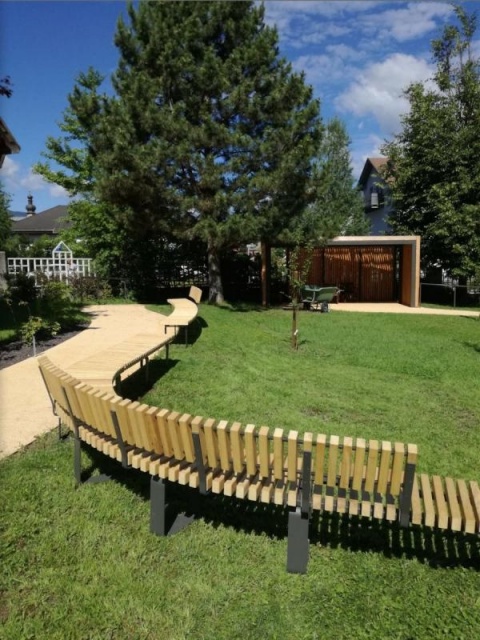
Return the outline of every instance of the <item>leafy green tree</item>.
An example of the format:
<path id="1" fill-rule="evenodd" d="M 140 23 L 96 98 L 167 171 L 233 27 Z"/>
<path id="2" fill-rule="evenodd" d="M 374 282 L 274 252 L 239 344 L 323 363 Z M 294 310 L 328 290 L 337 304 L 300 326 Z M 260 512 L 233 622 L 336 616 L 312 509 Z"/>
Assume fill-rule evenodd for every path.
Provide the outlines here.
<path id="1" fill-rule="evenodd" d="M 11 227 L 12 225 L 9 210 L 11 199 L 4 189 L 3 184 L 0 183 L 0 250 L 5 251 L 6 245 L 11 233 Z"/>
<path id="2" fill-rule="evenodd" d="M 222 302 L 221 254 L 227 248 L 249 240 L 272 239 L 289 230 L 305 208 L 314 157 L 321 137 L 318 102 L 312 99 L 312 90 L 279 54 L 277 32 L 264 24 L 264 8 L 252 2 L 142 2 L 136 7 L 128 7 L 129 24 L 119 21 L 115 42 L 120 52 L 119 66 L 113 77 L 114 97 L 108 100 L 94 136 L 94 155 L 98 168 L 97 183 L 99 196 L 121 216 L 129 235 L 142 244 L 168 233 L 178 238 L 201 239 L 207 246 L 211 301 Z"/>
<path id="3" fill-rule="evenodd" d="M 410 105 L 410 111 L 403 119 L 403 129 L 394 139 L 383 147 L 382 152 L 390 158 L 385 176 L 391 180 L 395 210 L 390 222 L 396 233 L 418 234 L 422 236 L 422 260 L 424 266 L 439 264 L 454 276 L 465 277 L 473 274 L 480 263 L 480 60 L 472 54 L 472 44 L 476 29 L 476 15 L 467 15 L 463 7 L 455 6 L 457 22 L 445 27 L 441 37 L 432 43 L 433 56 L 437 66 L 433 88 L 416 83 L 410 86 L 406 92 Z"/>

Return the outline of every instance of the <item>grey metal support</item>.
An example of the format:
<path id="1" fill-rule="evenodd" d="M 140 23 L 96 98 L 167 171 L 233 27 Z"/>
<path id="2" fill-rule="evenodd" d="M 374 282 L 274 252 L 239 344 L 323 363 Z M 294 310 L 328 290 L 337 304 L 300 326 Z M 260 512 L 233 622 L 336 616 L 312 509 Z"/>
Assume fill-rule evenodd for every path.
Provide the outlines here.
<path id="1" fill-rule="evenodd" d="M 39 370 L 41 374 L 45 387 L 47 391 L 52 408 L 52 411 L 55 416 L 57 416 L 56 409 L 56 405 L 55 401 L 51 395 L 48 387 L 46 381 L 44 374 L 40 366 Z"/>
<path id="2" fill-rule="evenodd" d="M 73 413 L 68 397 L 64 388 L 62 386 L 62 391 L 65 401 L 66 407 L 68 408 L 68 412 L 72 420 L 73 428 L 75 437 L 79 439 L 78 423 L 77 419 Z"/>
<path id="3" fill-rule="evenodd" d="M 74 474 L 75 484 L 77 488 L 81 483 L 81 442 L 77 435 L 74 435 Z"/>
<path id="4" fill-rule="evenodd" d="M 166 489 L 163 479 L 154 477 L 152 476 L 150 484 L 150 501 L 151 505 L 150 518 L 150 529 L 152 533 L 161 536 L 165 536 L 165 519 L 166 497 Z"/>
<path id="5" fill-rule="evenodd" d="M 303 456 L 302 488 L 301 509 L 302 513 L 309 517 L 310 513 L 311 480 L 311 463 L 312 459 L 311 452 L 307 451 L 303 451 Z"/>
<path id="6" fill-rule="evenodd" d="M 151 504 L 150 519 L 150 529 L 152 533 L 160 536 L 173 535 L 179 532 L 188 526 L 194 520 L 195 516 L 182 513 L 177 514 L 171 526 L 167 532 L 166 512 L 167 508 L 166 493 L 166 485 L 163 479 L 152 476 L 150 483 L 150 500 Z"/>
<path id="7" fill-rule="evenodd" d="M 199 489 L 200 493 L 204 495 L 208 493 L 206 485 L 206 471 L 203 459 L 203 453 L 202 451 L 200 437 L 198 433 L 192 433 L 192 435 L 195 453 L 195 462 L 196 466 L 199 476 Z"/>
<path id="8" fill-rule="evenodd" d="M 298 506 L 295 511 L 290 511 L 288 518 L 288 533 L 287 556 L 287 572 L 306 574 L 309 555 L 309 540 L 308 536 L 309 524 L 309 517 L 302 513 Z"/>
<path id="9" fill-rule="evenodd" d="M 121 455 L 122 460 L 121 461 L 123 467 L 128 469 L 128 459 L 126 447 L 121 432 L 117 416 L 114 410 L 110 410 L 111 415 L 113 424 L 114 425 L 117 442 L 120 449 Z"/>
<path id="10" fill-rule="evenodd" d="M 401 527 L 408 527 L 410 522 L 410 514 L 412 498 L 413 486 L 415 476 L 416 466 L 414 463 L 407 463 L 404 476 L 403 490 L 402 491 L 399 500 L 399 522 Z"/>

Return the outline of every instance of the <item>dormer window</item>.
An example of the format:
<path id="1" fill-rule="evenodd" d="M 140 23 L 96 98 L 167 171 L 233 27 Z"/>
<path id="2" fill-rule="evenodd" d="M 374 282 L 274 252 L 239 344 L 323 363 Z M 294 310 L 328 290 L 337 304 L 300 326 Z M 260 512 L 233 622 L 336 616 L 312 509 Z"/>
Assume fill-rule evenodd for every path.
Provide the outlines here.
<path id="1" fill-rule="evenodd" d="M 384 205 L 384 193 L 382 188 L 373 185 L 370 189 L 370 200 L 369 204 L 371 209 L 376 209 Z"/>

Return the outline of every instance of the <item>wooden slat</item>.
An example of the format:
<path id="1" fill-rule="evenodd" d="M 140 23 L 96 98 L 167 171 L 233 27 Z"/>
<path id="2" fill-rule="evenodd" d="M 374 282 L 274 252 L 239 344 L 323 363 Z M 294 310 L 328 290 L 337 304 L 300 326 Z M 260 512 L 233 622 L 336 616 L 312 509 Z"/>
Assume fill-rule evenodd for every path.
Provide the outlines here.
<path id="1" fill-rule="evenodd" d="M 255 439 L 254 434 L 255 430 L 254 425 L 250 424 L 245 427 L 243 439 L 244 443 L 244 454 L 246 475 L 241 478 L 238 478 L 236 490 L 236 496 L 241 499 L 245 499 L 248 495 L 249 489 L 252 479 L 254 479 L 256 475 L 256 460 Z"/>
<path id="2" fill-rule="evenodd" d="M 169 433 L 167 427 L 167 419 L 170 412 L 166 409 L 160 409 L 156 416 L 158 430 L 157 432 L 162 444 L 163 451 L 165 456 L 169 458 L 173 457 L 173 448 L 171 442 Z"/>
<path id="3" fill-rule="evenodd" d="M 352 455 L 353 439 L 349 437 L 343 437 L 343 447 L 341 464 L 340 475 L 339 488 L 347 489 L 349 486 L 351 474 L 351 461 Z"/>
<path id="4" fill-rule="evenodd" d="M 369 440 L 369 447 L 367 459 L 367 464 L 365 484 L 365 491 L 370 492 L 374 491 L 375 485 L 375 480 L 377 465 L 379 446 L 377 440 Z"/>
<path id="5" fill-rule="evenodd" d="M 287 442 L 287 477 L 289 485 L 287 495 L 287 504 L 292 507 L 296 507 L 297 497 L 297 480 L 298 458 L 298 431 L 289 431 Z"/>
<path id="6" fill-rule="evenodd" d="M 373 492 L 375 488 L 375 479 L 377 471 L 378 453 L 379 448 L 377 440 L 370 440 L 368 444 L 367 464 L 364 488 L 364 495 L 362 496 L 361 509 L 361 515 L 364 517 L 370 517 L 371 515 Z"/>
<path id="7" fill-rule="evenodd" d="M 255 438 L 255 428 L 253 424 L 249 424 L 245 427 L 245 431 L 244 435 L 245 439 L 246 461 L 246 468 L 248 476 L 255 476 L 257 472 L 257 458 Z"/>
<path id="8" fill-rule="evenodd" d="M 349 515 L 358 515 L 359 511 L 360 497 L 360 493 L 362 489 L 363 473 L 365 461 L 366 443 L 365 439 L 360 438 L 356 438 L 354 450 L 354 462 L 353 473 L 349 506 Z"/>
<path id="9" fill-rule="evenodd" d="M 329 437 L 328 452 L 328 461 L 327 484 L 324 502 L 324 509 L 332 513 L 335 509 L 335 502 L 334 489 L 337 483 L 337 471 L 339 448 L 339 436 L 333 435 Z"/>
<path id="10" fill-rule="evenodd" d="M 220 466 L 224 472 L 229 472 L 231 469 L 231 453 L 230 440 L 228 430 L 228 421 L 223 420 L 218 423 L 217 428 L 217 433 L 219 454 Z"/>
<path id="11" fill-rule="evenodd" d="M 181 445 L 183 449 L 186 460 L 190 463 L 193 463 L 195 460 L 195 456 L 191 425 L 192 416 L 189 414 L 183 414 L 179 419 L 179 424 L 181 441 Z"/>
<path id="12" fill-rule="evenodd" d="M 444 491 L 441 478 L 438 476 L 433 476 L 432 479 L 435 502 L 438 518 L 437 525 L 439 528 L 446 529 L 448 528 L 449 514 L 447 504 L 445 498 Z"/>
<path id="13" fill-rule="evenodd" d="M 380 464 L 378 478 L 376 485 L 376 492 L 380 494 L 386 493 L 390 467 L 390 463 L 392 451 L 392 446 L 390 442 L 382 441 L 381 445 L 381 449 Z"/>
<path id="14" fill-rule="evenodd" d="M 383 503 L 383 497 L 386 493 L 389 474 L 392 449 L 391 443 L 386 441 L 382 441 L 381 446 L 380 464 L 379 468 L 378 477 L 375 489 L 374 510 L 373 514 L 376 519 L 384 519 L 384 510 L 385 506 Z"/>
<path id="15" fill-rule="evenodd" d="M 394 454 L 390 486 L 390 492 L 392 495 L 399 496 L 402 482 L 404 464 L 406 460 L 404 444 L 396 442 L 394 446 Z"/>
<path id="16" fill-rule="evenodd" d="M 145 419 L 145 415 L 149 408 L 149 405 L 142 403 L 133 410 L 131 417 L 135 422 L 140 444 L 140 446 L 146 450 L 151 453 L 152 449 L 150 438 L 150 434 L 148 432 L 148 424 Z"/>
<path id="17" fill-rule="evenodd" d="M 262 426 L 259 430 L 258 439 L 259 455 L 259 459 L 260 475 L 263 479 L 270 478 L 270 456 L 268 434 L 269 436 L 269 430 L 267 426 Z"/>
<path id="18" fill-rule="evenodd" d="M 415 474 L 414 479 L 412 493 L 412 513 L 411 520 L 412 524 L 418 525 L 422 525 L 422 515 L 423 511 L 420 498 L 418 477 Z"/>
<path id="19" fill-rule="evenodd" d="M 120 429 L 124 442 L 130 445 L 134 446 L 134 437 L 131 431 L 130 426 L 130 422 L 128 418 L 127 408 L 130 404 L 130 399 L 123 399 L 115 405 L 116 409 L 117 418 L 119 423 Z"/>
<path id="20" fill-rule="evenodd" d="M 326 436 L 325 434 L 318 434 L 316 438 L 315 464 L 314 479 L 314 485 L 323 485 L 324 481 L 324 466 L 325 458 Z"/>
<path id="21" fill-rule="evenodd" d="M 219 458 L 217 436 L 215 428 L 215 420 L 211 419 L 204 420 L 203 428 L 204 432 L 208 465 L 213 469 L 217 469 Z"/>
<path id="22" fill-rule="evenodd" d="M 337 512 L 342 514 L 346 512 L 347 508 L 347 493 L 350 483 L 351 475 L 352 455 L 353 439 L 349 437 L 343 437 L 343 449 L 341 453 L 340 474 L 337 502 Z"/>
<path id="23" fill-rule="evenodd" d="M 455 531 L 460 531 L 462 527 L 462 520 L 460 508 L 457 497 L 457 493 L 455 483 L 453 479 L 448 476 L 445 480 L 445 485 L 448 504 L 450 515 L 450 528 Z"/>
<path id="24" fill-rule="evenodd" d="M 178 421 L 180 417 L 180 412 L 171 412 L 167 418 L 167 428 L 173 450 L 173 454 L 176 460 L 184 460 L 184 452 L 182 444 L 180 430 Z"/>
<path id="25" fill-rule="evenodd" d="M 475 517 L 466 482 L 460 479 L 457 482 L 458 495 L 459 495 L 462 512 L 463 529 L 467 533 L 475 533 Z"/>
<path id="26" fill-rule="evenodd" d="M 327 485 L 331 487 L 336 487 L 337 470 L 339 439 L 339 437 L 335 435 L 331 435 L 329 440 L 328 453 L 328 464 L 327 481 Z"/>
<path id="27" fill-rule="evenodd" d="M 241 430 L 241 424 L 238 422 L 234 422 L 231 427 L 230 432 L 232 451 L 233 466 L 235 474 L 241 474 L 244 470 L 244 459 L 245 461 L 244 449 L 242 441 Z"/>
<path id="28" fill-rule="evenodd" d="M 157 416 L 159 409 L 153 406 L 148 409 L 145 413 L 144 416 L 147 426 L 147 436 L 149 440 L 151 450 L 157 454 L 162 455 L 164 452 L 161 439 L 157 420 Z"/>
<path id="29" fill-rule="evenodd" d="M 140 401 L 132 401 L 126 408 L 126 415 L 128 420 L 129 430 L 132 439 L 132 443 L 135 447 L 142 448 L 143 446 L 143 442 L 141 432 L 137 424 L 135 412 L 140 405 Z"/>
<path id="30" fill-rule="evenodd" d="M 429 477 L 425 474 L 420 474 L 420 482 L 423 501 L 424 524 L 429 527 L 434 527 L 436 518 L 436 510 L 434 504 L 431 486 Z"/>
<path id="31" fill-rule="evenodd" d="M 282 505 L 284 501 L 285 481 L 285 464 L 284 455 L 283 430 L 279 428 L 275 428 L 273 436 L 273 475 L 275 483 L 274 492 L 274 503 L 277 505 Z"/>
<path id="32" fill-rule="evenodd" d="M 474 512 L 476 523 L 476 529 L 479 534 L 480 532 L 480 489 L 478 483 L 474 481 L 469 481 L 469 487 L 470 493 L 472 500 L 472 507 Z"/>
<path id="33" fill-rule="evenodd" d="M 326 447 L 326 434 L 318 434 L 316 438 L 315 449 L 314 474 L 314 486 L 312 500 L 312 509 L 320 511 L 322 508 L 322 495 L 324 480 L 325 449 Z"/>
<path id="34" fill-rule="evenodd" d="M 91 387 L 82 383 L 75 388 L 83 419 L 85 423 L 91 426 L 94 421 L 94 419 L 88 399 L 87 392 Z"/>
<path id="35" fill-rule="evenodd" d="M 241 425 L 239 422 L 235 422 L 231 425 L 230 432 L 230 441 L 232 460 L 234 475 L 227 479 L 224 488 L 225 495 L 231 496 L 235 495 L 237 487 L 238 479 L 239 475 L 243 473 L 244 467 L 243 463 L 244 457 L 244 452 L 242 442 L 241 429 Z"/>

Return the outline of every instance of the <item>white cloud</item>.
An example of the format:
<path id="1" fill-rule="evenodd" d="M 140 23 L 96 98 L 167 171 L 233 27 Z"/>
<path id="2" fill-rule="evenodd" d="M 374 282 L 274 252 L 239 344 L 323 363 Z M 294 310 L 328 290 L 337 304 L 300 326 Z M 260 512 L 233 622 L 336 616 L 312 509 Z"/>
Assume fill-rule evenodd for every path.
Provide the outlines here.
<path id="1" fill-rule="evenodd" d="M 438 28 L 438 21 L 444 19 L 450 15 L 453 11 L 452 6 L 446 3 L 436 2 L 411 2 L 405 8 L 387 10 L 376 14 L 370 15 L 368 19 L 370 24 L 383 31 L 384 37 L 392 38 L 398 42 L 404 42 L 422 37 Z"/>
<path id="2" fill-rule="evenodd" d="M 19 172 L 19 165 L 7 155 L 4 160 L 4 162 L 0 170 L 0 177 L 7 182 L 14 179 L 15 175 Z"/>
<path id="3" fill-rule="evenodd" d="M 432 76 L 433 69 L 425 60 L 406 54 L 397 53 L 392 55 L 383 62 L 372 64 L 362 71 L 358 77 L 335 101 L 338 110 L 360 116 L 371 116 L 375 117 L 383 133 L 389 136 L 398 131 L 400 123 L 400 116 L 408 111 L 409 105 L 408 100 L 401 94 L 412 82 L 424 82 Z"/>
<path id="4" fill-rule="evenodd" d="M 4 183 L 6 192 L 12 195 L 27 192 L 32 193 L 34 196 L 36 192 L 47 192 L 51 198 L 65 200 L 69 199 L 69 194 L 64 188 L 59 185 L 47 182 L 43 177 L 38 174 L 34 173 L 31 167 L 26 170 L 17 162 L 7 156 L 0 171 L 0 176 Z"/>

